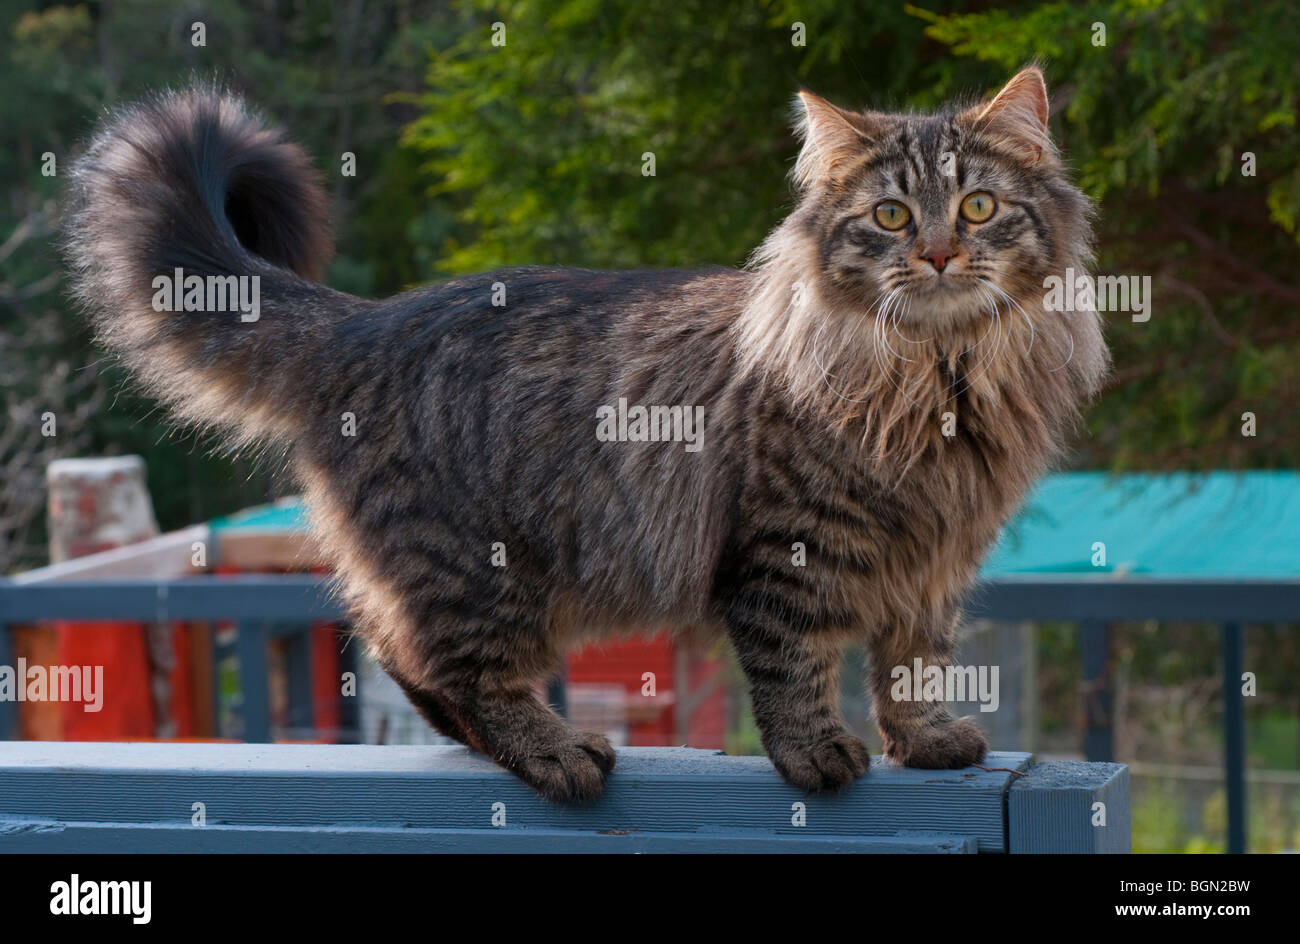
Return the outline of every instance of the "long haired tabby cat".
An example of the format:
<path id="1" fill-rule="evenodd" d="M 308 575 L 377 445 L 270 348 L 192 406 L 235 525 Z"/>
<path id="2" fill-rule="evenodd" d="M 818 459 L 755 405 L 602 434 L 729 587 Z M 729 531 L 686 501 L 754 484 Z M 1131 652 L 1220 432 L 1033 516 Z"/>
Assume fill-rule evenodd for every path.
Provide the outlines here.
<path id="1" fill-rule="evenodd" d="M 893 667 L 949 665 L 959 603 L 998 530 L 1051 459 L 1109 363 L 1095 312 L 1046 312 L 1043 278 L 1089 262 L 1089 201 L 1070 182 L 1047 131 L 1048 101 L 1040 71 L 1024 69 L 991 101 L 930 116 L 847 111 L 802 92 L 796 210 L 765 240 L 748 269 L 616 272 L 526 267 L 467 277 L 377 302 L 348 296 L 317 283 L 330 251 L 325 197 L 304 153 L 218 88 L 167 94 L 110 118 L 75 168 L 67 234 L 75 287 L 105 342 L 181 420 L 226 430 L 232 441 L 285 441 L 368 647 L 436 729 L 490 756 L 550 799 L 579 802 L 599 796 L 616 757 L 605 737 L 575 730 L 534 696 L 536 682 L 557 671 L 566 648 L 597 633 L 664 626 L 717 626 L 729 636 L 751 684 L 753 708 L 768 756 L 787 781 L 807 791 L 839 790 L 868 769 L 868 750 L 845 730 L 838 705 L 841 649 L 855 639 L 870 647 L 870 687 L 887 755 L 901 765 L 957 768 L 983 759 L 986 741 L 970 718 L 954 719 L 941 703 L 890 698 Z M 205 293 L 240 281 L 257 276 L 257 311 L 232 312 Z"/>

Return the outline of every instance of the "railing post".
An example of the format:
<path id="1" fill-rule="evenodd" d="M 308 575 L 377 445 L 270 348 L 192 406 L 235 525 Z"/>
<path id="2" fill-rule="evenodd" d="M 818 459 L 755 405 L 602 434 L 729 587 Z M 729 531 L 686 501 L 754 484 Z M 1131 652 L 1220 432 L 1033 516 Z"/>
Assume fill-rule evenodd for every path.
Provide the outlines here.
<path id="1" fill-rule="evenodd" d="M 17 739 L 19 732 L 17 700 L 0 700 L 0 740 Z M 17 670 L 9 625 L 0 621 L 0 667 L 10 667 L 16 674 Z M 24 681 L 15 677 L 15 685 L 24 684 Z"/>
<path id="2" fill-rule="evenodd" d="M 567 663 L 562 666 L 558 675 L 549 681 L 547 688 L 547 702 L 552 705 L 561 717 L 568 718 L 567 697 Z"/>
<path id="3" fill-rule="evenodd" d="M 221 681 L 222 666 L 228 647 L 221 643 L 221 624 L 215 621 L 207 623 L 210 648 L 210 663 L 212 703 L 211 707 L 213 720 L 212 735 L 218 738 L 223 737 Z"/>
<path id="4" fill-rule="evenodd" d="M 249 742 L 270 742 L 269 672 L 268 667 L 267 638 L 264 625 L 260 622 L 242 621 L 238 623 L 238 649 L 242 716 L 243 720 L 243 740 Z"/>
<path id="5" fill-rule="evenodd" d="M 361 693 L 359 680 L 360 670 L 357 655 L 360 644 L 354 644 L 347 637 L 349 630 L 343 623 L 335 627 L 335 648 L 340 652 L 339 665 L 339 677 L 333 680 L 333 686 L 339 700 L 340 743 L 358 743 L 362 740 L 360 732 L 360 713 L 359 706 Z M 343 676 L 350 673 L 354 684 L 351 694 L 344 694 L 342 689 Z M 344 644 L 339 646 L 340 634 L 344 637 Z"/>
<path id="6" fill-rule="evenodd" d="M 287 637 L 287 657 L 289 725 L 294 731 L 293 737 L 309 737 L 314 727 L 312 660 L 312 626 L 308 624 Z"/>
<path id="7" fill-rule="evenodd" d="M 1245 737 L 1244 708 L 1242 688 L 1243 661 L 1243 641 L 1240 623 L 1227 623 L 1222 626 L 1221 638 L 1223 673 L 1225 755 L 1225 773 L 1227 800 L 1227 852 L 1232 853 L 1246 852 Z"/>
<path id="8" fill-rule="evenodd" d="M 1084 742 L 1085 756 L 1088 761 L 1107 762 L 1114 760 L 1113 729 L 1109 669 L 1109 625 L 1100 621 L 1086 621 L 1081 625 L 1085 708 L 1085 733 Z"/>

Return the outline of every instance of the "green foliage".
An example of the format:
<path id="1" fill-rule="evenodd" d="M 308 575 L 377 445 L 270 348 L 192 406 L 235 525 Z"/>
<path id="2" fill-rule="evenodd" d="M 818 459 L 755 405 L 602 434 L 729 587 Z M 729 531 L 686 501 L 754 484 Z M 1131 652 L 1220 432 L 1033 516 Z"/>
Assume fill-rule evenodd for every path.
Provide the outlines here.
<path id="1" fill-rule="evenodd" d="M 882 95 L 900 96 L 924 46 L 921 23 L 898 7 L 883 7 L 865 19 L 846 3 L 683 2 L 659 7 L 632 2 L 464 3 L 464 33 L 454 46 L 433 53 L 419 118 L 407 129 L 406 142 L 426 154 L 432 194 L 458 194 L 463 235 L 446 246 L 438 267 L 447 273 L 480 270 L 505 264 L 538 263 L 617 267 L 740 264 L 787 208 L 790 196 L 784 179 L 795 152 L 789 123 L 794 92 L 802 85 L 859 105 Z M 807 46 L 792 46 L 792 23 L 806 26 Z M 494 22 L 505 26 L 505 45 L 493 45 Z M 654 155 L 654 177 L 643 173 L 648 153 Z"/>
<path id="2" fill-rule="evenodd" d="M 1240 4 L 1217 1 L 1116 3 L 1047 4 L 1025 11 L 929 16 L 928 34 L 954 50 L 1010 69 L 1029 58 L 1044 58 L 1056 86 L 1057 132 L 1086 189 L 1101 202 L 1100 259 L 1104 271 L 1152 275 L 1156 297 L 1152 321 L 1135 325 L 1122 315 L 1113 316 L 1109 333 L 1117 364 L 1116 378 L 1093 417 L 1094 440 L 1086 459 L 1123 468 L 1273 467 L 1295 464 L 1300 332 L 1286 315 L 1300 300 L 1293 273 L 1300 260 L 1295 212 L 1300 203 L 1300 133 L 1295 125 L 1300 25 L 1289 3 Z M 1241 437 L 1241 416 L 1249 410 L 1258 417 L 1258 438 Z M 1094 45 L 1098 23 L 1105 26 L 1105 46 Z M 1251 154 L 1256 176 L 1246 174 Z"/>
<path id="3" fill-rule="evenodd" d="M 1293 273 L 1299 263 L 1300 151 L 1295 111 L 1300 22 L 1282 1 L 1243 5 L 1214 0 L 1184 2 L 1012 3 L 993 10 L 958 3 L 941 14 L 905 3 L 875 5 L 869 17 L 844 2 L 684 2 L 659 10 L 629 0 L 493 3 L 470 0 L 459 5 L 462 33 L 456 44 L 433 51 L 420 110 L 404 141 L 424 154 L 431 194 L 453 195 L 461 227 L 436 252 L 438 271 L 452 273 L 525 262 L 601 266 L 739 264 L 790 205 L 784 177 L 796 150 L 788 129 L 791 94 L 803 84 L 849 107 L 931 107 L 951 97 L 990 92 L 1027 60 L 1043 62 L 1055 97 L 1054 131 L 1087 190 L 1100 201 L 1100 271 L 1152 277 L 1155 297 L 1151 322 L 1137 324 L 1121 312 L 1107 317 L 1118 369 L 1092 420 L 1079 463 L 1123 469 L 1273 467 L 1295 463 L 1300 331 L 1289 314 L 1300 300 Z M 1259 434 L 1242 438 L 1241 415 L 1256 413 Z M 642 176 L 642 154 L 655 154 L 656 176 Z M 494 22 L 505 25 L 506 45 L 492 45 Z M 803 23 L 807 45 L 792 45 L 795 23 Z M 1247 151 L 1254 155 L 1256 176 L 1243 176 Z"/>
<path id="4" fill-rule="evenodd" d="M 522 262 L 606 266 L 740 264 L 791 203 L 784 176 L 796 151 L 789 127 L 792 93 L 803 84 L 847 106 L 920 107 L 993 90 L 1023 61 L 1042 61 L 1055 97 L 1054 130 L 1084 184 L 1100 202 L 1100 269 L 1153 277 L 1157 303 L 1146 325 L 1113 314 L 1108 330 L 1118 369 L 1094 413 L 1079 462 L 1116 467 L 1269 467 L 1295 463 L 1300 330 L 1291 314 L 1300 297 L 1293 273 L 1300 262 L 1300 140 L 1295 111 L 1300 26 L 1286 3 L 1142 2 L 955 4 L 937 12 L 904 2 L 875 5 L 870 16 L 839 0 L 690 1 L 656 9 L 630 0 L 397 5 L 384 11 L 319 5 L 256 9 L 232 0 L 215 0 L 197 12 L 158 0 L 129 0 L 114 4 L 0 5 L 0 76 L 8 93 L 0 108 L 0 171 L 11 184 L 0 222 L 9 231 L 57 195 L 59 182 L 35 171 L 46 150 L 66 160 L 102 106 L 198 75 L 218 74 L 243 90 L 308 145 L 328 175 L 340 224 L 334 283 L 356 293 L 383 295 L 438 275 Z M 85 358 L 87 340 L 59 294 L 49 232 L 0 261 L 2 283 L 45 291 L 5 303 L 2 325 L 42 316 L 63 323 L 61 355 Z M 161 419 L 152 419 L 121 446 L 138 450 L 163 435 Z M 208 26 L 207 47 L 190 45 L 190 22 L 200 17 Z M 356 154 L 357 177 L 337 173 L 343 151 Z M 1258 437 L 1241 436 L 1241 415 L 1256 413 Z M 492 44 L 497 22 L 504 25 L 506 45 Z M 654 154 L 655 176 L 643 176 L 646 154 Z M 1242 175 L 1249 152 L 1257 176 Z"/>
<path id="5" fill-rule="evenodd" d="M 1188 840 L 1188 830 L 1183 813 L 1184 806 L 1175 785 L 1169 781 L 1134 779 L 1131 816 L 1133 851 L 1139 853 L 1170 852 L 1181 851 Z"/>
<path id="6" fill-rule="evenodd" d="M 262 501 L 282 488 L 274 464 L 254 464 L 249 457 L 213 456 L 211 439 L 174 432 L 154 403 L 133 393 L 122 374 L 102 360 L 63 294 L 60 262 L 54 247 L 56 206 L 64 171 L 99 113 L 107 107 L 202 77 L 215 77 L 239 90 L 307 147 L 324 173 L 333 200 L 339 251 L 329 277 L 340 288 L 368 295 L 386 295 L 428 278 L 428 246 L 442 242 L 455 224 L 445 208 L 423 195 L 416 154 L 398 146 L 401 127 L 414 113 L 388 96 L 417 91 L 430 45 L 449 42 L 449 22 L 438 2 L 406 2 L 386 10 L 373 5 L 275 4 L 254 6 L 232 0 L 180 6 L 167 0 L 124 0 L 111 4 L 0 4 L 0 173 L 7 199 L 0 202 L 0 245 L 11 232 L 29 234 L 0 259 L 0 345 L 21 344 L 28 369 L 5 376 L 5 420 L 30 426 L 47 407 L 60 414 L 59 444 L 80 454 L 140 453 L 146 459 L 153 499 L 162 527 L 174 528 Z M 79 378 L 89 378 L 103 401 L 72 438 L 72 403 L 53 403 L 42 389 L 43 379 L 60 366 Z M 27 566 L 43 562 L 39 525 L 23 542 L 19 559 Z M 197 20 L 206 25 L 206 47 L 193 46 L 190 26 Z M 34 488 L 25 494 L 39 524 L 44 497 Z M 42 155 L 50 151 L 57 159 L 57 176 L 41 175 Z M 356 155 L 356 177 L 340 173 L 343 151 Z M 78 402 L 87 402 L 91 393 L 81 389 Z"/>
<path id="7" fill-rule="evenodd" d="M 1295 463 L 1300 329 L 1296 326 L 1300 153 L 1295 111 L 1297 22 L 1285 3 L 1151 2 L 956 4 L 937 12 L 903 2 L 874 5 L 869 16 L 840 0 L 687 1 L 659 9 L 629 0 L 395 5 L 391 10 L 310 4 L 261 8 L 220 0 L 192 9 L 157 0 L 127 0 L 112 5 L 0 3 L 0 77 L 8 94 L 0 106 L 0 168 L 11 198 L 0 206 L 0 231 L 11 231 L 57 196 L 60 182 L 36 171 L 44 151 L 66 161 L 102 107 L 196 75 L 218 75 L 246 93 L 309 147 L 328 177 L 338 221 L 339 252 L 330 281 L 355 294 L 384 295 L 444 274 L 522 263 L 612 266 L 739 264 L 791 205 L 786 175 L 796 150 L 790 127 L 792 93 L 804 85 L 849 107 L 920 108 L 993 90 L 1022 62 L 1044 63 L 1056 104 L 1054 131 L 1100 208 L 1099 264 L 1103 271 L 1153 276 L 1157 301 L 1149 324 L 1113 315 L 1108 332 L 1118 365 L 1111 386 L 1093 412 L 1078 462 L 1116 467 L 1269 467 Z M 61 326 L 47 356 L 71 365 L 93 360 L 85 333 L 62 299 L 50 227 L 0 262 L 0 284 L 39 290 L 30 297 L 0 299 L 0 328 L 42 319 Z M 90 424 L 101 447 L 146 451 L 176 468 L 206 467 L 208 442 L 174 438 L 143 402 L 127 397 Z M 267 483 L 227 477 L 198 496 L 182 484 L 156 497 L 167 526 L 262 497 Z M 207 47 L 190 45 L 190 23 L 207 23 Z M 1257 414 L 1258 437 L 1241 437 L 1241 413 Z M 338 173 L 344 150 L 356 155 L 357 176 Z M 1257 177 L 1242 176 L 1243 153 L 1254 153 Z M 1098 22 L 1106 26 L 1106 46 L 1093 45 Z M 504 24 L 506 45 L 491 42 L 497 22 Z M 646 153 L 654 154 L 655 176 L 643 176 Z"/>

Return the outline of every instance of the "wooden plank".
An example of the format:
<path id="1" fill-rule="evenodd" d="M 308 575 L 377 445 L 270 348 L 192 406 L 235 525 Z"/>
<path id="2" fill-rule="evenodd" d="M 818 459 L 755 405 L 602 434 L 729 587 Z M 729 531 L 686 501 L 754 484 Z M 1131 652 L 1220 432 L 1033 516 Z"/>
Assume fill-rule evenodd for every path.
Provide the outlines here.
<path id="1" fill-rule="evenodd" d="M 214 538 L 218 553 L 211 562 L 244 571 L 302 570 L 328 566 L 329 562 L 314 533 L 302 531 L 260 531 L 232 528 L 218 531 Z"/>
<path id="2" fill-rule="evenodd" d="M 329 595 L 330 580 L 316 575 L 242 575 L 186 577 L 160 580 L 132 579 L 88 580 L 18 586 L 0 578 L 0 621 L 17 622 L 54 619 L 69 620 L 129 620 L 149 621 L 222 619 L 303 622 L 340 619 L 343 615 L 341 603 Z"/>
<path id="3" fill-rule="evenodd" d="M 69 580 L 58 587 L 40 582 L 30 585 L 19 578 L 0 578 L 0 619 L 17 622 L 51 619 L 162 619 L 260 618 L 268 620 L 337 620 L 344 615 L 339 601 L 330 595 L 331 580 L 316 574 L 207 576 L 160 579 Z M 1072 578 L 1066 579 L 1006 579 L 977 586 L 968 599 L 968 617 L 1007 620 L 1086 620 L 1149 619 L 1236 622 L 1293 622 L 1300 618 L 1300 581 L 1206 581 Z"/>
<path id="4" fill-rule="evenodd" d="M 191 564 L 193 542 L 210 542 L 210 532 L 207 525 L 198 525 L 132 544 L 69 560 L 17 574 L 8 580 L 11 584 L 17 586 L 115 578 L 160 578 L 175 577 L 198 572 Z"/>
<path id="5" fill-rule="evenodd" d="M 968 593 L 963 608 L 968 619 L 1087 621 L 1145 620 L 1209 622 L 1293 622 L 1300 618 L 1300 579 L 1216 579 L 1074 574 L 1048 574 L 1040 575 L 1008 575 L 976 584 Z"/>
<path id="6" fill-rule="evenodd" d="M 1014 853 L 1127 853 L 1131 851 L 1130 784 L 1128 767 L 1122 764 L 1069 761 L 1050 761 L 1034 765 L 1028 775 L 1012 783 L 1008 798 L 1008 824 L 1010 851 Z M 1104 826 L 1099 815 L 1104 812 Z"/>
<path id="7" fill-rule="evenodd" d="M 975 838 L 918 833 L 888 837 L 807 835 L 792 837 L 754 831 L 660 833 L 518 828 L 484 829 L 355 828 L 309 828 L 73 823 L 0 820 L 0 853 L 330 853 L 467 853 L 716 854 L 720 853 L 769 854 L 969 854 L 978 851 Z"/>
<path id="8" fill-rule="evenodd" d="M 782 836 L 894 837 L 910 830 L 972 839 L 979 851 L 1004 851 L 1004 796 L 1014 774 L 984 770 L 930 771 L 899 768 L 876 758 L 871 772 L 838 797 L 807 797 L 783 782 L 764 757 L 729 757 L 717 752 L 679 748 L 623 748 L 604 797 L 583 809 L 549 804 L 488 760 L 461 747 L 414 747 L 347 745 L 11 743 L 0 756 L 0 817 L 14 822 L 188 825 L 196 802 L 204 803 L 209 826 L 316 829 L 367 828 L 494 831 L 493 814 L 504 808 L 507 828 L 575 830 L 598 834 L 613 830 L 659 835 L 755 833 Z M 1025 768 L 1029 754 L 990 754 L 988 767 Z M 801 803 L 805 826 L 793 823 Z"/>

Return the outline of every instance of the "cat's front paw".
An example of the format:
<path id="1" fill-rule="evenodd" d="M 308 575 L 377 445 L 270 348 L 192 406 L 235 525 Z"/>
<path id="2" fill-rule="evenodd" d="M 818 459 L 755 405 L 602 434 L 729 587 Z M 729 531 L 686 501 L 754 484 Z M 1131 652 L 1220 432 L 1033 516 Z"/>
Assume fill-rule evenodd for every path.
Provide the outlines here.
<path id="1" fill-rule="evenodd" d="M 517 776 L 547 799 L 558 803 L 587 803 L 599 798 L 603 792 L 607 775 L 614 767 L 615 753 L 607 738 L 598 734 L 581 732 L 576 734 L 575 740 L 557 744 L 523 756 L 508 766 Z"/>
<path id="2" fill-rule="evenodd" d="M 839 791 L 866 773 L 869 765 L 869 751 L 861 740 L 846 733 L 842 733 L 811 744 L 786 746 L 769 750 L 769 755 L 775 767 L 788 782 L 808 793 L 831 793 Z"/>
<path id="3" fill-rule="evenodd" d="M 987 752 L 987 742 L 984 734 L 972 717 L 949 719 L 911 731 L 906 739 L 895 739 L 882 730 L 885 754 L 894 762 L 904 766 L 927 769 L 953 769 L 965 767 L 983 760 Z"/>

